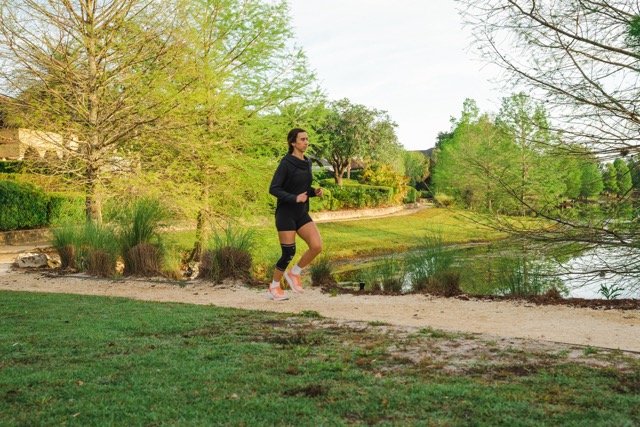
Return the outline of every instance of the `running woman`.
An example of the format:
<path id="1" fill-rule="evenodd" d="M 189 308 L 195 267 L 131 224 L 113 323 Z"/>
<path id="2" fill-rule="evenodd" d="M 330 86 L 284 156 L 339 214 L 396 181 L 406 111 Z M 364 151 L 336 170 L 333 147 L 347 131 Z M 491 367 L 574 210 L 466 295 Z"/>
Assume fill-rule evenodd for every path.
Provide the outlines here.
<path id="1" fill-rule="evenodd" d="M 269 287 L 268 296 L 275 301 L 280 301 L 288 299 L 281 288 L 280 283 L 283 276 L 292 290 L 297 293 L 302 293 L 301 270 L 322 252 L 322 240 L 317 227 L 309 215 L 309 197 L 322 197 L 322 188 L 312 188 L 312 163 L 304 154 L 308 147 L 308 135 L 306 131 L 296 127 L 290 131 L 287 138 L 289 149 L 288 153 L 281 161 L 272 179 L 269 192 L 277 198 L 275 221 L 282 252 L 282 256 L 276 264 L 272 282 Z M 291 269 L 286 269 L 296 253 L 296 233 L 308 244 L 308 249 Z"/>

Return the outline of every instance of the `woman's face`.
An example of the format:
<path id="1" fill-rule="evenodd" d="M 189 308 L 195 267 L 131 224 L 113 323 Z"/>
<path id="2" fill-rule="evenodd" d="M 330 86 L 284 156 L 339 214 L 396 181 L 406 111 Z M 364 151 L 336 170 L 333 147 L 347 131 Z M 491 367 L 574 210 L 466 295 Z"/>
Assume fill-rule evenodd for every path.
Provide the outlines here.
<path id="1" fill-rule="evenodd" d="M 308 134 L 305 132 L 301 132 L 297 134 L 296 142 L 292 144 L 292 145 L 295 149 L 303 153 L 307 150 L 308 146 Z"/>

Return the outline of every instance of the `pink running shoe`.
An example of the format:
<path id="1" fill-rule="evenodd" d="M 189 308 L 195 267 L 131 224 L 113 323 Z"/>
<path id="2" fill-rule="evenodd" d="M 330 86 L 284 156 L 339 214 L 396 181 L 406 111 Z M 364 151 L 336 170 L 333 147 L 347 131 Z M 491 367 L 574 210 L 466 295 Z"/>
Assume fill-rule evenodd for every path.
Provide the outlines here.
<path id="1" fill-rule="evenodd" d="M 297 293 L 303 293 L 303 291 L 301 279 L 300 275 L 293 274 L 290 270 L 284 272 L 284 276 L 287 282 L 292 290 Z"/>
<path id="2" fill-rule="evenodd" d="M 272 288 L 270 287 L 267 292 L 268 296 L 273 300 L 275 301 L 279 301 L 288 300 L 288 298 L 283 291 L 279 285 L 277 286 Z"/>

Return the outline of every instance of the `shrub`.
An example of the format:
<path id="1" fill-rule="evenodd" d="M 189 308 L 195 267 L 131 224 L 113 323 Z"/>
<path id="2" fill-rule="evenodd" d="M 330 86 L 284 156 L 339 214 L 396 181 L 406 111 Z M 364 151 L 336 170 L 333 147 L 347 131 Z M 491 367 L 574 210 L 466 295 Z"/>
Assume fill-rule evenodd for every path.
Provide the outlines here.
<path id="1" fill-rule="evenodd" d="M 0 231 L 39 227 L 47 225 L 47 207 L 49 199 L 46 194 L 42 190 L 31 184 L 11 181 L 0 181 Z"/>
<path id="2" fill-rule="evenodd" d="M 312 282 L 312 286 L 331 285 L 337 284 L 333 277 L 334 266 L 325 251 L 310 267 L 311 278 Z"/>
<path id="3" fill-rule="evenodd" d="M 414 203 L 416 202 L 418 193 L 416 189 L 412 187 L 408 187 L 407 189 L 407 193 L 403 201 L 405 203 Z"/>
<path id="4" fill-rule="evenodd" d="M 330 210 L 333 205 L 333 198 L 332 193 L 330 189 L 322 186 L 323 190 L 323 198 L 314 197 L 310 199 L 310 211 L 313 212 L 328 210 Z"/>
<path id="5" fill-rule="evenodd" d="M 460 288 L 460 274 L 458 270 L 454 268 L 454 263 L 456 259 L 456 255 L 454 251 L 446 249 L 443 243 L 442 232 L 428 233 L 421 237 L 416 249 L 410 252 L 405 255 L 405 264 L 410 280 L 412 290 L 416 292 L 424 291 L 438 295 L 451 296 L 461 293 Z"/>
<path id="6" fill-rule="evenodd" d="M 450 270 L 446 271 L 442 271 L 428 278 L 426 285 L 423 290 L 431 294 L 438 295 L 446 297 L 450 297 L 458 295 L 462 293 L 460 286 L 460 272 L 455 270 Z"/>
<path id="7" fill-rule="evenodd" d="M 335 210 L 343 208 L 361 208 L 385 206 L 391 205 L 393 200 L 393 190 L 391 187 L 358 185 L 356 186 L 345 186 L 341 187 L 335 186 L 329 187 L 332 195 L 331 204 L 331 210 Z"/>
<path id="8" fill-rule="evenodd" d="M 405 279 L 405 272 L 402 259 L 390 255 L 384 257 L 380 262 L 368 268 L 362 270 L 359 276 L 359 281 L 364 282 L 369 289 L 373 291 L 383 291 L 393 293 L 398 293 L 402 292 Z"/>
<path id="9" fill-rule="evenodd" d="M 111 227 L 88 222 L 82 225 L 65 224 L 61 227 L 52 230 L 53 238 L 53 244 L 60 256 L 63 269 L 86 271 L 90 274 L 106 277 L 113 277 L 115 269 L 115 264 L 118 254 L 118 247 L 114 232 Z"/>
<path id="10" fill-rule="evenodd" d="M 78 239 L 77 236 L 77 231 L 76 227 L 69 225 L 68 225 L 52 230 L 52 244 L 58 253 L 61 259 L 61 269 L 76 269 L 75 245 Z"/>
<path id="11" fill-rule="evenodd" d="M 125 275 L 155 275 L 160 273 L 162 267 L 163 249 L 159 232 L 161 221 L 167 217 L 167 212 L 157 200 L 143 198 L 134 201 L 124 208 L 116 217 L 118 239 L 125 266 Z"/>
<path id="12" fill-rule="evenodd" d="M 85 210 L 85 197 L 81 195 L 72 195 L 60 193 L 49 193 L 49 202 L 47 208 L 47 221 L 49 225 L 58 226 L 71 223 L 82 223 L 86 219 Z"/>
<path id="13" fill-rule="evenodd" d="M 429 190 L 424 190 L 420 191 L 420 198 L 424 198 L 429 199 L 433 197 L 433 193 Z"/>
<path id="14" fill-rule="evenodd" d="M 396 172 L 391 165 L 373 162 L 363 171 L 361 178 L 362 183 L 375 186 L 384 186 L 391 187 L 398 203 L 402 201 L 405 196 L 408 186 L 409 178 Z"/>
<path id="15" fill-rule="evenodd" d="M 434 198 L 436 202 L 439 206 L 447 207 L 453 205 L 453 197 L 449 196 L 445 194 L 439 193 L 434 196 Z"/>
<path id="16" fill-rule="evenodd" d="M 165 277 L 172 280 L 179 280 L 183 279 L 182 268 L 183 264 L 187 263 L 182 261 L 188 257 L 185 255 L 177 248 L 174 247 L 169 250 L 165 250 L 163 256 L 161 274 Z"/>
<path id="17" fill-rule="evenodd" d="M 114 275 L 116 258 L 106 250 L 90 250 L 88 254 L 87 269 L 88 274 L 101 277 L 113 277 Z"/>
<path id="18" fill-rule="evenodd" d="M 125 263 L 125 274 L 131 275 L 148 276 L 152 276 L 160 274 L 162 266 L 162 254 L 160 250 L 157 246 L 150 243 L 140 243 L 128 249 L 123 255 Z"/>
<path id="19" fill-rule="evenodd" d="M 498 294 L 505 295 L 522 297 L 543 295 L 550 289 L 555 287 L 557 289 L 562 287 L 561 281 L 556 277 L 548 276 L 543 265 L 525 258 L 518 257 L 503 260 L 498 266 L 497 279 L 497 285 L 496 289 Z"/>
<path id="20" fill-rule="evenodd" d="M 0 161 L 0 173 L 9 174 L 15 174 L 19 173 L 23 171 L 24 162 L 16 160 L 16 161 L 7 160 L 5 161 Z"/>
<path id="21" fill-rule="evenodd" d="M 119 248 L 115 233 L 111 226 L 98 224 L 91 222 L 87 222 L 80 228 L 81 232 L 80 240 L 76 245 L 76 258 L 78 265 L 81 270 L 86 270 L 90 274 L 106 277 L 113 277 L 115 273 L 115 263 L 119 254 Z M 93 253 L 98 252 L 98 254 Z"/>
<path id="22" fill-rule="evenodd" d="M 216 230 L 210 243 L 208 249 L 203 252 L 200 267 L 200 276 L 215 283 L 219 283 L 228 278 L 241 279 L 247 279 L 251 277 L 251 271 L 253 263 L 253 258 L 251 254 L 251 250 L 254 240 L 254 236 L 252 230 L 235 227 L 229 222 L 226 227 L 221 231 Z"/>
<path id="23" fill-rule="evenodd" d="M 312 174 L 313 182 L 320 182 L 323 180 L 328 179 L 332 177 L 332 172 L 329 171 L 323 168 L 322 169 L 313 171 Z"/>

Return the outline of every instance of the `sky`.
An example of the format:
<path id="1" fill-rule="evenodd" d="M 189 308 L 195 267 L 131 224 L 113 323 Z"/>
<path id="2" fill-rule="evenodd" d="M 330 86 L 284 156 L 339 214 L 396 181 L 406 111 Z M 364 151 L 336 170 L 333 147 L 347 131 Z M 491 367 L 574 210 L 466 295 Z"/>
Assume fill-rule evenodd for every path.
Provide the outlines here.
<path id="1" fill-rule="evenodd" d="M 460 118 L 464 99 L 473 98 L 482 112 L 498 112 L 501 98 L 509 94 L 499 92 L 496 85 L 497 69 L 479 60 L 470 49 L 470 30 L 463 27 L 454 0 L 288 0 L 297 41 L 306 53 L 311 67 L 316 71 L 319 81 L 329 100 L 348 98 L 351 102 L 386 111 L 398 125 L 396 132 L 400 142 L 408 150 L 425 150 L 435 145 L 437 133 L 451 130 L 450 117 Z"/>

